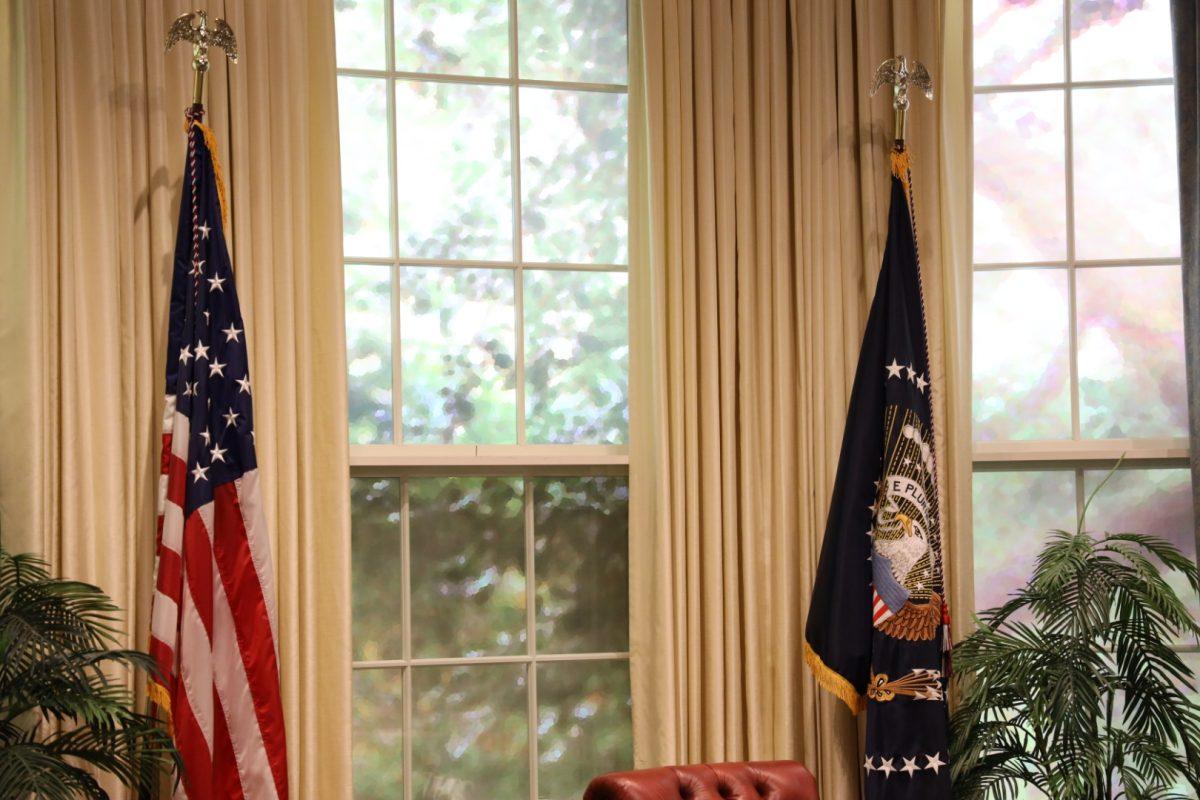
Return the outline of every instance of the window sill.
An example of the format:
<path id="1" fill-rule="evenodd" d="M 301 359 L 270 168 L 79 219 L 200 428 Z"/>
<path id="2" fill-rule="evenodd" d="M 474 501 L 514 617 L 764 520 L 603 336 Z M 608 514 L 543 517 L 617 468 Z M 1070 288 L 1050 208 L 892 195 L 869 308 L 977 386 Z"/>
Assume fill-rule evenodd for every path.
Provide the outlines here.
<path id="1" fill-rule="evenodd" d="M 604 471 L 625 472 L 629 464 L 628 445 L 350 445 L 350 466 L 355 473 L 388 474 L 399 472 L 451 470 L 458 472 L 478 469 L 507 470 L 586 467 L 592 473 L 599 467 Z"/>
<path id="2" fill-rule="evenodd" d="M 1123 458 L 1124 462 L 1150 466 L 1155 462 L 1179 461 L 1189 457 L 1188 438 L 1175 438 L 1114 439 L 1102 440 L 1053 440 L 986 442 L 975 442 L 973 452 L 973 461 L 977 468 L 1000 465 L 1010 467 L 1025 463 L 1047 464 L 1052 463 L 1076 464 L 1092 462 L 1111 463 Z"/>

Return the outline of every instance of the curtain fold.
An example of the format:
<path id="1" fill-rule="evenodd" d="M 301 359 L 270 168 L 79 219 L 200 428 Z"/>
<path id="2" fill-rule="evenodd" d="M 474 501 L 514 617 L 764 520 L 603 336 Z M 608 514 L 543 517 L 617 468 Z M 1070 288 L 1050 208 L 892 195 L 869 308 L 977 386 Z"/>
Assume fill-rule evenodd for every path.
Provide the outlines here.
<path id="1" fill-rule="evenodd" d="M 876 64 L 898 52 L 924 61 L 941 89 L 943 40 L 958 39 L 947 69 L 965 70 L 965 10 L 915 2 L 643 0 L 631 8 L 635 49 L 631 93 L 631 340 L 640 344 L 631 353 L 631 637 L 636 758 L 640 765 L 778 757 L 800 758 L 816 772 L 824 799 L 858 798 L 858 734 L 855 722 L 834 698 L 819 692 L 802 663 L 800 646 L 860 341 L 882 254 L 889 175 L 891 103 L 867 95 Z M 927 307 L 951 570 L 952 602 L 961 602 L 960 564 L 969 562 L 969 387 L 964 332 L 969 322 L 967 243 L 969 96 L 964 73 L 947 82 L 954 100 L 931 105 L 916 97 L 909 127 Z"/>
<path id="2" fill-rule="evenodd" d="M 943 539 L 947 590 L 951 601 L 953 642 L 962 640 L 975 629 L 972 532 L 972 477 L 973 463 L 971 338 L 973 298 L 972 273 L 973 124 L 972 5 L 964 0 L 948 0 L 942 3 L 940 84 L 936 87 L 936 109 L 939 206 L 928 211 L 937 215 L 942 254 L 936 263 L 923 264 L 923 269 L 936 271 L 935 279 L 925 284 L 935 286 L 941 295 L 927 294 L 926 303 L 931 312 L 929 324 L 938 328 L 938 335 L 930 334 L 931 363 L 945 371 L 935 386 L 943 400 L 935 409 L 943 483 L 944 528 L 951 533 Z"/>
<path id="3" fill-rule="evenodd" d="M 1200 381 L 1200 18 L 1195 0 L 1171 0 L 1173 30 L 1179 170 L 1184 318 L 1187 383 L 1189 390 L 1189 416 L 1193 501 L 1196 519 L 1200 520 L 1200 392 L 1197 388 Z"/>
<path id="4" fill-rule="evenodd" d="M 149 628 L 168 289 L 185 149 L 182 115 L 191 97 L 190 55 L 183 46 L 164 56 L 162 44 L 168 22 L 194 7 L 180 0 L 165 2 L 96 2 L 16 4 L 23 74 L 17 88 L 25 178 L 19 203 L 26 209 L 24 256 L 3 263 L 4 314 L 0 324 L 0 526 L 6 547 L 46 554 L 60 574 L 97 583 L 125 609 L 123 639 L 144 649 Z M 208 6 L 210 16 L 229 19 L 243 55 L 235 66 L 214 55 L 206 101 L 232 193 L 230 248 L 248 328 L 264 505 L 270 526 L 279 597 L 281 668 L 293 795 L 305 799 L 350 796 L 349 531 L 341 257 L 341 226 L 332 2 L 228 2 Z"/>

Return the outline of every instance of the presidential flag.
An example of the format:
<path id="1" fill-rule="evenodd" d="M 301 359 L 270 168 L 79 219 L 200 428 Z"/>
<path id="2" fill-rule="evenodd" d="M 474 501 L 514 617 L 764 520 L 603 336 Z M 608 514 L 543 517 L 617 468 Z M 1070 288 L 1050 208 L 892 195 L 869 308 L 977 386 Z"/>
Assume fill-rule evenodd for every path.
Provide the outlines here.
<path id="1" fill-rule="evenodd" d="M 910 179 L 906 152 L 894 152 L 888 237 L 877 288 L 868 319 L 851 398 L 826 531 L 806 627 L 805 658 L 821 684 L 845 702 L 854 713 L 867 709 L 866 753 L 862 768 L 867 800 L 933 799 L 951 798 L 946 700 L 948 617 L 943 580 L 941 538 L 928 351 L 918 256 L 910 205 Z"/>
<path id="2" fill-rule="evenodd" d="M 231 798 L 287 800 L 288 788 L 284 722 L 279 682 L 274 581 L 257 468 L 246 333 L 224 235 L 224 197 L 211 132 L 201 124 L 198 106 L 188 117 L 188 145 L 170 299 L 159 526 L 150 650 L 162 673 L 150 686 L 151 699 L 167 714 L 184 769 L 173 796 L 195 800 Z"/>

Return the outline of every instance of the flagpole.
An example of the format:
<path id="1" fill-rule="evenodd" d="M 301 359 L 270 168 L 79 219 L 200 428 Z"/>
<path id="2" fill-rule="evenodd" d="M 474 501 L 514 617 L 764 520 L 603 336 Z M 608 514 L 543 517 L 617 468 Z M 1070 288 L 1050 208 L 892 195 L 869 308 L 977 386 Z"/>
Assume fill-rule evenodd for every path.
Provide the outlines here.
<path id="1" fill-rule="evenodd" d="M 211 46 L 223 50 L 230 62 L 238 63 L 238 48 L 235 35 L 226 21 L 218 18 L 209 26 L 206 10 L 198 10 L 180 15 L 168 28 L 165 43 L 165 53 L 181 40 L 193 43 L 192 67 L 194 74 L 192 103 L 188 116 L 199 119 L 203 114 L 203 93 L 205 78 L 210 65 L 208 51 Z"/>

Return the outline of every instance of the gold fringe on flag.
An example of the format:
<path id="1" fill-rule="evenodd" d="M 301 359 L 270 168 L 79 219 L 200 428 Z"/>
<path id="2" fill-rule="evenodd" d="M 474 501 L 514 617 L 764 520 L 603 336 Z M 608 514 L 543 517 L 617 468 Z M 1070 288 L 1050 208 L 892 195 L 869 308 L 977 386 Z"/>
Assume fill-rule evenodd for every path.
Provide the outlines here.
<path id="1" fill-rule="evenodd" d="M 830 692 L 843 701 L 849 708 L 852 714 L 856 715 L 866 707 L 866 698 L 860 694 L 844 677 L 827 666 L 806 640 L 803 646 L 803 652 L 805 660 L 821 687 Z"/>

